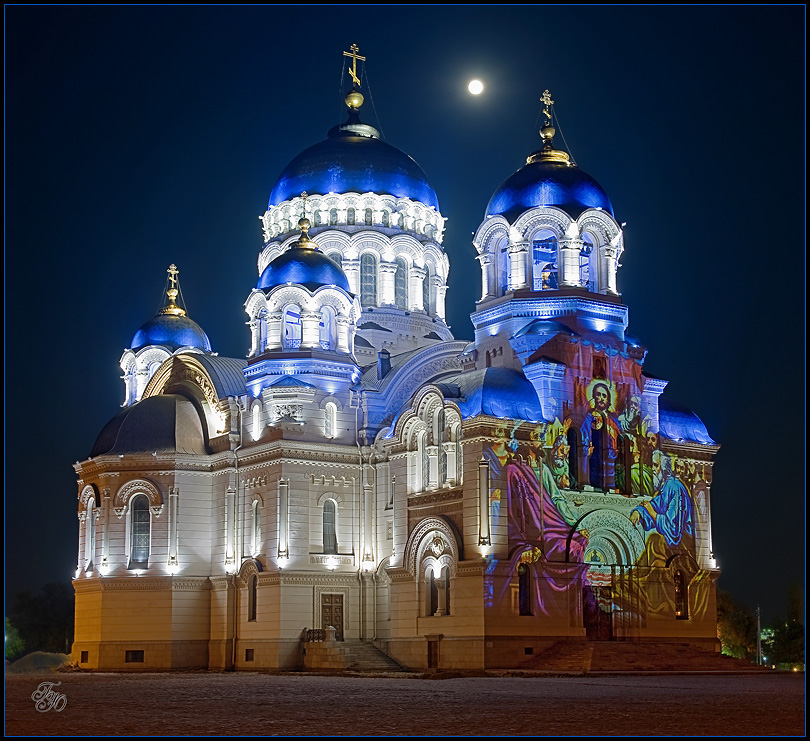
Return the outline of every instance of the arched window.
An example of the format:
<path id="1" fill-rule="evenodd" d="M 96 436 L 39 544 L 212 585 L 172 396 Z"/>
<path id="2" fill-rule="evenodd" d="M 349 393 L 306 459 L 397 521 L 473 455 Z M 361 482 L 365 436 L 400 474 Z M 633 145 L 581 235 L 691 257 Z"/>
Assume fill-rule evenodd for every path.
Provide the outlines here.
<path id="1" fill-rule="evenodd" d="M 489 368 L 492 364 L 492 360 L 491 355 L 489 350 L 486 351 L 485 363 L 485 367 Z"/>
<path id="2" fill-rule="evenodd" d="M 440 595 L 440 602 L 439 606 L 444 615 L 450 615 L 450 571 L 448 566 L 443 567 L 441 574 L 443 582 L 441 586 L 443 594 Z"/>
<path id="3" fill-rule="evenodd" d="M 255 403 L 252 408 L 251 413 L 251 436 L 254 441 L 258 440 L 261 435 L 261 407 L 260 403 Z"/>
<path id="4" fill-rule="evenodd" d="M 438 584 L 434 574 L 433 567 L 429 566 L 426 572 L 425 589 L 426 611 L 426 616 L 434 616 L 438 610 L 439 597 Z"/>
<path id="5" fill-rule="evenodd" d="M 421 476 L 421 490 L 424 491 L 428 490 L 430 483 L 430 462 L 427 443 L 427 431 L 421 435 L 420 440 Z"/>
<path id="6" fill-rule="evenodd" d="M 319 338 L 321 349 L 333 350 L 335 346 L 334 329 L 334 310 L 329 306 L 322 307 L 319 325 Z"/>
<path id="7" fill-rule="evenodd" d="M 327 256 L 332 260 L 339 266 L 342 268 L 342 254 L 338 252 L 332 252 Z"/>
<path id="8" fill-rule="evenodd" d="M 316 209 L 314 213 L 314 226 L 321 226 L 323 222 L 322 217 L 322 213 L 320 210 Z"/>
<path id="9" fill-rule="evenodd" d="M 496 273 L 498 296 L 506 294 L 509 288 L 509 265 L 508 242 L 504 239 L 501 243 L 497 253 L 497 264 Z"/>
<path id="10" fill-rule="evenodd" d="M 255 557 L 260 554 L 262 547 L 262 534 L 261 511 L 259 500 L 253 501 L 252 510 L 252 537 L 253 541 L 252 546 L 252 552 Z"/>
<path id="11" fill-rule="evenodd" d="M 336 208 L 332 208 L 329 212 L 329 225 L 333 226 L 338 224 L 338 214 Z"/>
<path id="12" fill-rule="evenodd" d="M 364 253 L 361 257 L 360 261 L 361 283 L 361 304 L 364 306 L 376 307 L 377 303 L 377 263 L 375 257 L 369 253 Z"/>
<path id="13" fill-rule="evenodd" d="M 257 609 L 257 598 L 258 576 L 254 573 L 250 578 L 248 594 L 248 621 L 256 621 Z"/>
<path id="14" fill-rule="evenodd" d="M 300 348 L 302 335 L 301 318 L 301 312 L 300 307 L 295 304 L 288 304 L 284 309 L 284 348 L 291 349 L 295 349 Z"/>
<path id="15" fill-rule="evenodd" d="M 398 309 L 404 310 L 408 310 L 408 297 L 407 293 L 408 283 L 408 265 L 404 258 L 396 258 L 395 287 L 395 303 Z"/>
<path id="16" fill-rule="evenodd" d="M 365 211 L 365 220 L 364 218 L 365 225 L 369 226 L 373 225 L 373 210 L 370 208 L 366 208 Z"/>
<path id="17" fill-rule="evenodd" d="M 542 230 L 534 237 L 532 248 L 532 265 L 533 287 L 534 291 L 556 289 L 558 285 L 557 239 L 551 231 Z"/>
<path id="18" fill-rule="evenodd" d="M 145 494 L 139 494 L 132 499 L 130 507 L 130 568 L 146 568 L 148 564 L 150 545 L 150 515 L 148 499 Z"/>
<path id="19" fill-rule="evenodd" d="M 323 554 L 337 554 L 336 523 L 336 506 L 334 501 L 329 499 L 324 502 L 323 509 Z"/>
<path id="20" fill-rule="evenodd" d="M 596 270 L 592 267 L 592 263 L 595 257 L 594 250 L 594 241 L 590 234 L 583 233 L 582 236 L 583 243 L 580 252 L 580 285 L 592 292 L 596 292 Z"/>
<path id="21" fill-rule="evenodd" d="M 332 402 L 328 402 L 324 408 L 324 435 L 328 438 L 334 438 L 336 435 L 336 418 L 337 406 Z"/>
<path id="22" fill-rule="evenodd" d="M 519 615 L 532 615 L 531 602 L 531 572 L 529 566 L 522 562 L 518 567 Z"/>
<path id="23" fill-rule="evenodd" d="M 94 567 L 95 543 L 95 505 L 92 496 L 87 503 L 85 525 L 85 571 L 88 572 L 92 571 Z"/>
<path id="24" fill-rule="evenodd" d="M 677 570 L 674 575 L 675 597 L 675 613 L 676 619 L 685 620 L 689 618 L 688 609 L 688 592 L 683 571 Z"/>
<path id="25" fill-rule="evenodd" d="M 355 208 L 351 207 L 347 209 L 347 225 L 355 225 L 356 217 Z"/>
<path id="26" fill-rule="evenodd" d="M 429 314 L 435 313 L 433 274 L 432 266 L 426 262 L 425 267 L 425 276 L 423 280 L 423 299 L 424 311 Z"/>
<path id="27" fill-rule="evenodd" d="M 578 488 L 578 441 L 576 431 L 570 428 L 566 435 L 567 442 L 569 450 L 568 453 L 569 484 L 570 489 Z"/>
<path id="28" fill-rule="evenodd" d="M 385 228 L 390 226 L 390 214 L 388 210 L 384 210 L 382 213 L 382 224 Z"/>
<path id="29" fill-rule="evenodd" d="M 439 409 L 436 415 L 435 421 L 434 438 L 437 444 L 438 464 L 438 487 L 440 488 L 447 484 L 447 454 L 443 443 L 445 435 L 445 413 L 444 409 Z"/>

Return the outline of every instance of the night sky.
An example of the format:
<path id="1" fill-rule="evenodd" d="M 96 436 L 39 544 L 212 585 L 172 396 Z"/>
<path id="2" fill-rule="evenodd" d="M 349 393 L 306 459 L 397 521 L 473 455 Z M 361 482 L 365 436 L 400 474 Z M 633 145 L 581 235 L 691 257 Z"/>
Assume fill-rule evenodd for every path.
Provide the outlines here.
<path id="1" fill-rule="evenodd" d="M 785 609 L 788 584 L 804 583 L 805 505 L 805 6 L 678 7 L 514 6 L 314 6 L 244 7 L 6 6 L 5 400 L 6 594 L 71 577 L 76 565 L 76 460 L 86 458 L 100 430 L 124 401 L 119 360 L 136 330 L 161 307 L 167 265 L 177 263 L 186 307 L 223 356 L 245 357 L 250 345 L 243 304 L 257 279 L 256 261 L 262 242 L 259 220 L 276 179 L 289 160 L 343 120 L 342 52 L 355 42 L 368 60 L 362 120 L 380 127 L 387 141 L 412 156 L 428 174 L 447 222 L 444 246 L 451 263 L 446 312 L 455 337 L 473 339 L 469 315 L 480 295 L 480 274 L 471 240 L 493 191 L 539 147 L 540 94 L 550 88 L 565 141 L 579 166 L 604 186 L 620 222 L 627 222 L 618 288 L 630 310 L 629 332 L 649 348 L 645 371 L 669 381 L 665 395 L 694 409 L 722 447 L 716 459 L 712 497 L 714 548 L 722 573 L 718 586 L 768 617 Z M 484 94 L 473 98 L 465 88 L 475 76 L 486 83 Z"/>

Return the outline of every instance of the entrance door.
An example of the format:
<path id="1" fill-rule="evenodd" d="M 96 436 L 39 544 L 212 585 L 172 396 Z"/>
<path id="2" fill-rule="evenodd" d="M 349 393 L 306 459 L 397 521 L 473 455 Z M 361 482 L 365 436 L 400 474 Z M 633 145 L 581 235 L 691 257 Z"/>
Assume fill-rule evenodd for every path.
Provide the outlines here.
<path id="1" fill-rule="evenodd" d="M 608 587 L 597 587 L 585 586 L 583 590 L 583 620 L 587 638 L 591 640 L 607 641 L 613 639 L 612 628 L 612 589 Z"/>
<path id="2" fill-rule="evenodd" d="M 324 629 L 331 625 L 336 629 L 336 638 L 339 642 L 344 640 L 343 629 L 343 594 L 322 594 L 322 626 Z"/>

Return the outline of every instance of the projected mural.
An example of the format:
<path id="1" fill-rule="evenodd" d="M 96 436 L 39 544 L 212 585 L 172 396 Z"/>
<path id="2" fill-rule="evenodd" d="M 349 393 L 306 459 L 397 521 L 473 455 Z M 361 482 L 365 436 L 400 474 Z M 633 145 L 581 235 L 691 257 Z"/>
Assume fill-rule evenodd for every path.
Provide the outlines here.
<path id="1" fill-rule="evenodd" d="M 498 427 L 495 440 L 483 453 L 490 466 L 490 516 L 493 529 L 507 525 L 509 554 L 518 554 L 519 609 L 521 614 L 565 615 L 571 588 L 581 590 L 583 619 L 588 636 L 610 638 L 614 617 L 641 621 L 655 615 L 685 619 L 703 612 L 709 588 L 701 589 L 701 577 L 695 561 L 695 532 L 701 513 L 707 510 L 705 473 L 695 461 L 678 458 L 661 451 L 656 419 L 644 414 L 641 391 L 634 378 L 617 385 L 606 378 L 605 365 L 594 362 L 594 377 L 574 379 L 573 405 L 566 405 L 562 418 L 537 424 L 507 422 Z"/>

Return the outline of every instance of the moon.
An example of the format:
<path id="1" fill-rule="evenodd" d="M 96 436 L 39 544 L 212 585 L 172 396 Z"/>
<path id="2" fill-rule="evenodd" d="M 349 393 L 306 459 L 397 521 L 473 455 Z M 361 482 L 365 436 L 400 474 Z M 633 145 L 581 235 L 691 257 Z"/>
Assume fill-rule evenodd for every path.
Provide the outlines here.
<path id="1" fill-rule="evenodd" d="M 475 79 L 469 82 L 468 87 L 469 92 L 474 95 L 478 95 L 482 93 L 484 89 L 484 84 L 479 80 Z"/>

